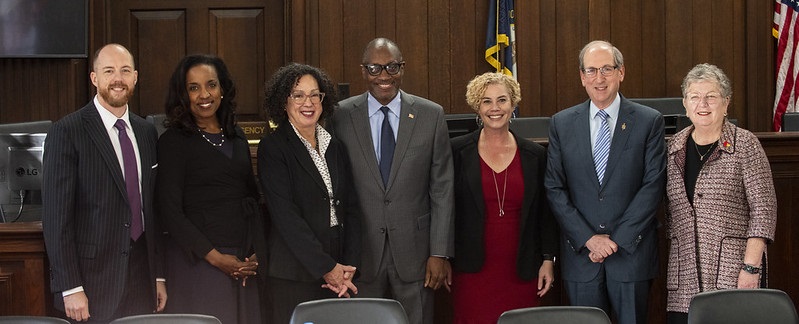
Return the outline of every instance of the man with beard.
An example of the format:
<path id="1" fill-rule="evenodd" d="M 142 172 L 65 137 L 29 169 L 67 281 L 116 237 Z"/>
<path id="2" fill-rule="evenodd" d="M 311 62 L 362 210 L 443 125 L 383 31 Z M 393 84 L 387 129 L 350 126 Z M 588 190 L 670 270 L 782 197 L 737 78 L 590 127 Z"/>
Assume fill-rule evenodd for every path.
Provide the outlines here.
<path id="1" fill-rule="evenodd" d="M 400 91 L 405 63 L 398 47 L 393 41 L 378 37 L 368 44 L 363 55 L 362 74 L 370 91 L 339 102 L 341 109 L 334 115 L 333 126 L 335 134 L 345 145 L 352 163 L 354 181 L 362 211 L 362 260 L 357 283 L 359 297 L 392 297 L 403 305 L 411 323 L 433 323 L 433 290 L 443 287 L 449 290 L 451 282 L 451 270 L 448 258 L 453 256 L 454 245 L 453 210 L 454 201 L 453 168 L 449 138 L 442 107 L 432 101 Z"/>
<path id="2" fill-rule="evenodd" d="M 156 171 L 156 146 L 157 134 L 154 126 L 129 111 L 127 104 L 134 91 L 137 77 L 132 55 L 124 46 L 110 43 L 98 50 L 93 59 L 93 67 L 90 78 L 98 93 L 90 103 L 53 124 L 45 142 L 43 164 L 43 205 L 42 226 L 51 269 L 51 290 L 55 295 L 55 307 L 64 311 L 67 318 L 74 322 L 106 323 L 116 318 L 164 310 L 167 297 L 163 274 L 163 265 L 152 205 Z"/>

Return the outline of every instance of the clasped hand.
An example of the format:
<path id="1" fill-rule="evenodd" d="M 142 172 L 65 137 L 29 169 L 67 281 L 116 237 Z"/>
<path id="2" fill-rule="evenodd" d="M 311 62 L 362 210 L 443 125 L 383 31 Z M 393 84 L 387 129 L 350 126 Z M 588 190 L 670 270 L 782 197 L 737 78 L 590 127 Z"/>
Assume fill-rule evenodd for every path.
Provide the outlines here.
<path id="1" fill-rule="evenodd" d="M 610 239 L 609 235 L 605 234 L 598 234 L 593 236 L 585 243 L 585 247 L 590 250 L 589 257 L 592 262 L 598 263 L 602 263 L 608 257 L 614 253 L 618 251 L 618 245 L 614 241 Z"/>
<path id="2" fill-rule="evenodd" d="M 247 258 L 243 261 L 239 260 L 236 256 L 228 254 L 223 254 L 214 249 L 206 255 L 205 259 L 212 265 L 216 267 L 221 271 L 236 280 L 242 279 L 242 286 L 246 286 L 246 280 L 249 276 L 253 276 L 257 274 L 256 270 L 258 266 L 257 258 L 254 254 Z"/>
<path id="3" fill-rule="evenodd" d="M 358 293 L 357 287 L 352 282 L 356 269 L 356 267 L 337 263 L 332 270 L 324 275 L 323 278 L 325 282 L 321 287 L 329 289 L 338 295 L 338 297 L 344 297 L 349 298 L 350 297 L 349 291 L 352 291 L 354 295 Z"/>

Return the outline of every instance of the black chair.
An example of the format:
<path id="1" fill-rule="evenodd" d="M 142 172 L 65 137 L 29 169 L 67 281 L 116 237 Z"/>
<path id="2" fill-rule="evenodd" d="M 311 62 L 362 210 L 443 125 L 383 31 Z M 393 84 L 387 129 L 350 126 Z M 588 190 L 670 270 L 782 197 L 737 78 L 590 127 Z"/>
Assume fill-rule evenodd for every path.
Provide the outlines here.
<path id="1" fill-rule="evenodd" d="M 510 310 L 503 313 L 496 324 L 536 324 L 540 323 L 577 324 L 611 324 L 610 320 L 603 310 L 595 307 L 573 306 L 546 306 L 542 307 L 535 307 Z"/>
<path id="2" fill-rule="evenodd" d="M 550 117 L 519 117 L 511 120 L 509 127 L 517 136 L 524 138 L 548 138 L 549 131 Z"/>
<path id="3" fill-rule="evenodd" d="M 296 306 L 292 315 L 291 324 L 318 323 L 333 324 L 356 323 L 404 324 L 408 323 L 408 318 L 403 308 L 399 302 L 391 299 L 371 298 L 354 298 L 350 299 L 326 299 L 304 302 Z"/>
<path id="4" fill-rule="evenodd" d="M 689 306 L 688 319 L 688 324 L 734 324 L 738 323 L 745 324 L 758 323 L 781 324 L 794 324 L 799 323 L 799 318 L 793 302 L 785 292 L 774 289 L 726 289 L 699 293 L 693 297 Z"/>
<path id="5" fill-rule="evenodd" d="M 166 128 L 164 124 L 164 123 L 166 119 L 166 115 L 164 114 L 158 114 L 154 115 L 147 115 L 146 120 L 154 125 L 157 131 L 159 137 L 165 132 Z"/>
<path id="6" fill-rule="evenodd" d="M 120 318 L 111 322 L 111 324 L 189 324 L 221 324 L 220 320 L 213 316 L 196 314 L 147 314 L 143 315 L 137 315 Z"/>
<path id="7" fill-rule="evenodd" d="M 799 131 L 799 112 L 788 112 L 783 115 L 782 119 L 781 130 L 784 131 Z"/>
<path id="8" fill-rule="evenodd" d="M 0 324 L 68 324 L 69 321 L 60 318 L 40 316 L 0 316 Z"/>
<path id="9" fill-rule="evenodd" d="M 659 111 L 664 115 L 685 115 L 685 109 L 682 102 L 683 97 L 664 97 L 662 98 L 629 98 L 629 100 L 652 108 Z"/>
<path id="10" fill-rule="evenodd" d="M 477 129 L 478 127 L 476 119 L 476 114 L 446 114 L 444 118 L 448 128 L 449 136 L 451 138 L 467 134 Z"/>

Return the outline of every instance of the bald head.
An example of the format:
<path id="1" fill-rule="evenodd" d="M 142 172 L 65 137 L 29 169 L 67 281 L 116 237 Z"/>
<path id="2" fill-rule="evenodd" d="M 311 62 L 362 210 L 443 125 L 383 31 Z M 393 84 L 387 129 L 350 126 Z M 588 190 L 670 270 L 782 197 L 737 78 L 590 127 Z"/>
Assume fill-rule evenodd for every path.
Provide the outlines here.
<path id="1" fill-rule="evenodd" d="M 104 46 L 97 50 L 94 55 L 92 60 L 93 62 L 93 71 L 97 72 L 98 66 L 98 61 L 101 55 L 114 54 L 122 54 L 128 57 L 130 66 L 135 69 L 135 64 L 134 59 L 131 53 L 124 46 L 115 43 L 111 43 Z"/>
<path id="2" fill-rule="evenodd" d="M 606 41 L 599 40 L 595 40 L 585 45 L 582 49 L 579 55 L 579 67 L 582 71 L 585 67 L 585 58 L 586 54 L 590 51 L 605 50 L 609 52 L 613 56 L 614 64 L 620 67 L 624 65 L 623 56 L 619 49 L 614 46 L 610 43 Z"/>
<path id="3" fill-rule="evenodd" d="M 375 38 L 367 44 L 363 54 L 362 63 L 369 63 L 368 61 L 371 55 L 375 50 L 383 48 L 387 49 L 391 54 L 397 61 L 402 61 L 402 55 L 400 50 L 396 43 L 389 39 L 385 38 Z"/>

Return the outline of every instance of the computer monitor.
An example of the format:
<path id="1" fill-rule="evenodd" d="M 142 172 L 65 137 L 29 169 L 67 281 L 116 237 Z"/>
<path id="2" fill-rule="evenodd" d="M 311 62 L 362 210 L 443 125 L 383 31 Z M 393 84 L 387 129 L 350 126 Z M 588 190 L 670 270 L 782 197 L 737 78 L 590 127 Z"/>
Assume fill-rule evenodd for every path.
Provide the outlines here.
<path id="1" fill-rule="evenodd" d="M 41 220 L 41 211 L 42 163 L 45 139 L 52 122 L 48 121 L 32 122 L 0 125 L 0 222 L 29 221 Z"/>

